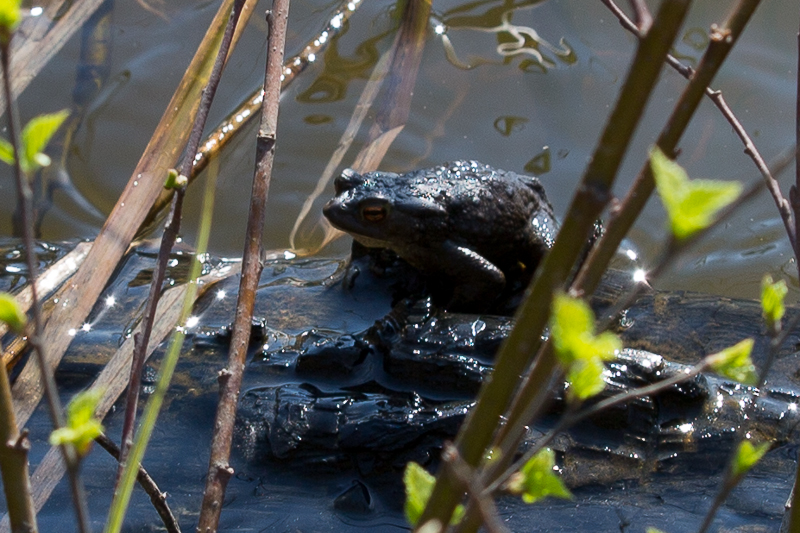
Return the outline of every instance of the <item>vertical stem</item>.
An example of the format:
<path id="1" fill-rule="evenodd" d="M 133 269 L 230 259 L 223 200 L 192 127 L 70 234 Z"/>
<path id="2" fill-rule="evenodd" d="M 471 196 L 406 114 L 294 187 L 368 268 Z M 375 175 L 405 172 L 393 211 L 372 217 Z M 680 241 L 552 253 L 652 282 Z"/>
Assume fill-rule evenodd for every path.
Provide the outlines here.
<path id="1" fill-rule="evenodd" d="M 61 403 L 58 396 L 52 369 L 47 364 L 43 345 L 40 340 L 43 329 L 42 313 L 35 281 L 37 277 L 37 266 L 38 260 L 36 255 L 33 231 L 33 218 L 32 193 L 28 182 L 22 171 L 21 165 L 20 142 L 18 129 L 19 121 L 18 113 L 12 96 L 10 82 L 10 39 L 3 39 L 0 43 L 0 60 L 2 64 L 4 93 L 6 98 L 6 111 L 10 141 L 15 155 L 14 170 L 17 188 L 18 202 L 23 222 L 23 240 L 26 252 L 26 261 L 31 292 L 31 308 L 34 319 L 34 330 L 29 340 L 39 366 L 50 415 L 55 429 L 65 426 Z M 71 443 L 60 446 L 69 474 L 71 489 L 79 530 L 83 533 L 90 532 L 88 513 L 83 486 L 79 478 L 79 459 L 75 450 Z"/>
<path id="2" fill-rule="evenodd" d="M 135 346 L 132 358 L 130 381 L 126 398 L 126 409 L 121 441 L 118 480 L 126 463 L 129 450 L 132 443 L 135 418 L 141 381 L 141 374 L 152 330 L 170 253 L 178 235 L 180 226 L 184 189 L 180 188 L 173 196 L 171 210 L 159 250 L 156 266 L 154 270 L 142 323 L 141 335 L 135 337 Z M 183 158 L 178 174 L 188 177 L 192 172 L 192 168 L 206 122 L 209 110 L 223 71 L 228 52 L 233 41 L 235 29 L 244 7 L 244 0 L 240 0 L 235 3 L 220 45 L 220 49 L 207 84 L 203 91 L 185 152 L 190 155 Z"/>
<path id="3" fill-rule="evenodd" d="M 673 157 L 682 136 L 714 77 L 732 49 L 761 0 L 740 0 L 730 14 L 721 28 L 714 27 L 711 32 L 709 46 L 701 59 L 700 63 L 680 97 L 666 125 L 660 134 L 656 144 L 668 157 Z M 655 188 L 655 184 L 648 158 L 625 197 L 608 221 L 603 235 L 593 249 L 573 284 L 574 288 L 581 294 L 589 294 L 593 293 L 608 265 L 628 231 L 638 217 Z M 774 179 L 765 174 L 766 183 L 777 186 Z M 794 241 L 791 231 L 788 238 Z"/>
<path id="4" fill-rule="evenodd" d="M 261 260 L 261 242 L 264 224 L 265 210 L 274 158 L 286 29 L 288 20 L 289 0 L 274 0 L 272 10 L 268 15 L 269 33 L 267 62 L 265 72 L 265 90 L 261 121 L 257 141 L 257 152 L 239 291 L 234 326 L 227 367 L 220 372 L 220 399 L 215 420 L 207 480 L 197 530 L 202 533 L 217 531 L 224 496 L 228 481 L 233 472 L 229 462 L 236 411 L 249 340 L 254 302 L 262 267 Z"/>
<path id="5" fill-rule="evenodd" d="M 13 410 L 10 385 L 6 369 L 0 365 L 0 467 L 11 529 L 15 533 L 32 533 L 37 531 L 36 515 L 32 497 L 27 455 L 29 444 L 25 435 L 21 436 L 18 430 Z"/>
<path id="6" fill-rule="evenodd" d="M 150 439 L 156 420 L 175 369 L 185 334 L 180 330 L 173 334 L 168 353 L 163 362 L 155 390 L 145 409 L 143 422 L 133 445 L 129 443 L 129 435 L 122 440 L 130 448 L 129 455 L 120 464 L 121 472 L 106 526 L 106 533 L 116 533 L 121 529 L 125 511 L 129 503 L 136 473 Z M 246 0 L 235 0 L 208 82 L 202 91 L 197 113 L 187 142 L 186 153 L 191 156 L 185 158 L 180 173 L 184 177 L 189 174 L 202 134 L 211 104 L 220 81 L 237 25 Z M 152 279 L 141 338 L 136 341 L 135 350 L 139 353 L 133 355 L 132 370 L 141 369 L 152 328 L 169 253 L 176 239 L 180 225 L 185 187 L 178 187 L 173 198 L 172 210 L 162 238 L 157 265 Z M 210 221 L 210 217 L 202 222 L 198 244 L 198 255 L 192 265 L 190 279 L 194 280 L 199 274 L 198 260 L 207 244 Z M 138 390 L 129 395 L 125 424 L 128 429 L 132 428 L 136 406 L 134 400 L 138 394 Z M 185 297 L 180 324 L 184 322 L 190 310 L 198 287 L 193 285 Z M 132 376 L 131 390 L 140 377 L 140 372 Z M 211 195 L 207 191 L 206 198 Z"/>
<path id="7" fill-rule="evenodd" d="M 669 48 L 687 12 L 691 0 L 665 0 L 661 5 L 656 22 L 639 44 L 631 68 L 596 149 L 571 204 L 568 215 L 552 249 L 538 269 L 534 279 L 516 316 L 516 325 L 500 349 L 493 375 L 482 386 L 477 403 L 460 430 L 456 443 L 461 456 L 467 464 L 474 467 L 479 463 L 510 400 L 518 380 L 541 345 L 541 334 L 549 316 L 549 305 L 554 291 L 563 286 L 581 252 L 580 243 L 586 242 L 595 221 L 610 199 L 610 191 L 623 157 L 661 70 Z M 435 518 L 442 524 L 449 523 L 452 513 L 462 494 L 456 479 L 447 469 L 441 469 L 419 525 Z M 536 375 L 550 376 L 556 367 L 555 357 L 537 359 L 535 365 L 543 370 Z"/>
<path id="8" fill-rule="evenodd" d="M 794 216 L 796 241 L 794 243 L 795 262 L 798 269 L 798 273 L 800 276 L 800 171 L 800 152 L 798 148 L 800 141 L 800 31 L 798 31 L 798 65 L 796 91 L 796 136 L 795 145 L 796 181 L 790 190 L 790 201 Z"/>

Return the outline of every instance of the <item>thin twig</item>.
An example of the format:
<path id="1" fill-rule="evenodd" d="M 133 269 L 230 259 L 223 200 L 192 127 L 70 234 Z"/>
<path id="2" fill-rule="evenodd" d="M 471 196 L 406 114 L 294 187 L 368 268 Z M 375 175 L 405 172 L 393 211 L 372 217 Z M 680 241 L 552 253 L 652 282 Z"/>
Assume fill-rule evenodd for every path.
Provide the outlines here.
<path id="1" fill-rule="evenodd" d="M 522 385 L 512 410 L 507 416 L 507 422 L 496 439 L 496 445 L 501 451 L 500 458 L 512 456 L 525 431 L 525 425 L 529 423 L 542 407 L 543 387 L 534 385 L 535 381 L 529 378 Z M 661 275 L 680 254 L 735 213 L 742 204 L 754 198 L 764 187 L 763 181 L 757 181 L 733 203 L 721 212 L 713 224 L 690 237 L 679 241 L 671 240 L 655 267 L 648 274 L 648 279 L 652 280 Z M 643 283 L 638 283 L 616 303 L 612 310 L 598 319 L 598 331 L 604 331 L 612 325 L 621 311 L 629 307 L 641 293 L 647 285 Z M 553 359 L 552 339 L 548 339 L 538 356 L 540 360 Z M 493 479 L 501 469 L 506 467 L 501 458 L 488 469 L 485 475 L 487 479 Z M 786 168 L 791 161 L 790 157 L 786 157 L 775 166 L 775 174 Z M 591 409 L 593 414 L 596 407 L 605 408 L 610 407 L 605 402 L 601 402 Z M 575 422 L 567 421 L 570 426 Z M 659 387 L 659 383 L 650 387 Z M 649 395 L 653 392 L 646 389 Z M 705 370 L 701 367 L 697 372 Z M 559 425 L 559 431 L 564 428 Z"/>
<path id="2" fill-rule="evenodd" d="M 506 533 L 510 531 L 499 519 L 496 506 L 490 494 L 483 490 L 478 478 L 472 468 L 461 459 L 455 446 L 448 442 L 444 446 L 442 453 L 442 459 L 446 468 L 452 469 L 453 474 L 466 490 L 470 503 L 478 512 L 484 526 L 489 533 Z M 458 525 L 455 530 L 458 531 Z"/>
<path id="3" fill-rule="evenodd" d="M 19 119 L 17 109 L 11 92 L 10 71 L 10 42 L 3 38 L 0 42 L 0 61 L 2 61 L 3 81 L 9 137 L 15 156 L 13 165 L 17 189 L 17 199 L 23 222 L 23 238 L 29 279 L 36 280 L 38 260 L 35 253 L 32 195 L 29 184 L 22 171 L 19 132 Z M 54 429 L 62 428 L 65 424 L 61 403 L 59 399 L 52 368 L 48 365 L 44 346 L 42 342 L 43 324 L 42 313 L 35 282 L 31 282 L 31 308 L 34 319 L 33 324 L 33 333 L 29 337 L 29 342 L 33 349 L 40 372 L 51 419 Z M 60 447 L 68 470 L 72 495 L 79 529 L 83 533 L 91 532 L 84 488 L 79 477 L 79 459 L 74 447 L 67 442 Z"/>
<path id="4" fill-rule="evenodd" d="M 174 515 L 166 502 L 167 492 L 161 492 L 158 486 L 141 464 L 139 464 L 137 478 L 138 483 L 148 495 L 154 507 L 161 518 L 166 530 L 170 533 L 181 533 L 179 525 Z M 102 433 L 94 440 L 115 459 L 119 462 L 121 452 L 120 448 L 106 435 Z"/>
<path id="5" fill-rule="evenodd" d="M 146 356 L 145 353 L 149 343 L 162 286 L 169 258 L 180 228 L 184 190 L 180 188 L 173 198 L 169 221 L 164 230 L 155 266 L 153 272 L 140 333 L 134 334 L 134 350 L 126 398 L 126 406 L 121 439 L 120 459 L 117 476 L 118 483 L 124 469 L 129 451 L 133 441 L 133 435 L 143 367 Z"/>
<path id="6" fill-rule="evenodd" d="M 247 129 L 251 121 L 259 115 L 258 111 L 263 103 L 263 85 L 244 98 L 242 103 L 216 126 L 205 138 L 198 149 L 191 171 L 188 176 L 190 185 L 208 165 L 240 132 Z M 282 79 L 282 90 L 286 89 L 309 65 L 322 56 L 327 47 L 346 26 L 346 22 L 361 4 L 361 0 L 344 0 L 341 7 L 333 14 L 323 30 L 308 41 L 300 53 L 284 60 Z M 171 200 L 172 192 L 165 189 L 151 208 L 140 229 L 140 233 L 146 233 L 150 226 L 158 219 L 161 212 Z"/>
<path id="7" fill-rule="evenodd" d="M 186 189 L 185 185 L 177 188 L 173 197 L 170 215 L 163 234 L 156 264 L 151 282 L 146 308 L 144 314 L 141 334 L 136 340 L 131 372 L 130 384 L 126 401 L 126 410 L 122 438 L 120 468 L 117 476 L 121 475 L 132 440 L 133 429 L 138 399 L 142 368 L 158 303 L 170 253 L 179 233 L 182 216 L 182 207 Z M 193 154 L 197 152 L 211 105 L 223 71 L 228 52 L 232 42 L 234 32 L 244 5 L 244 0 L 237 0 L 234 4 L 232 14 L 222 40 L 218 54 L 207 85 L 201 94 L 201 99 L 187 145 L 186 154 Z M 187 176 L 191 171 L 193 157 L 184 157 L 179 173 L 182 176 Z"/>
<path id="8" fill-rule="evenodd" d="M 796 169 L 795 183 L 790 190 L 790 197 L 792 210 L 794 214 L 795 230 L 795 235 L 800 237 L 800 153 L 796 153 L 795 163 Z M 800 71 L 797 72 L 796 93 L 796 131 L 795 146 L 800 146 L 800 115 Z M 793 241 L 793 245 L 795 256 L 795 262 L 800 276 L 800 243 Z M 800 32 L 798 32 L 798 65 L 800 68 Z"/>
<path id="9" fill-rule="evenodd" d="M 0 468 L 11 530 L 15 532 L 30 533 L 37 531 L 36 513 L 32 499 L 28 463 L 28 452 L 30 448 L 30 444 L 24 432 L 20 435 L 14 415 L 10 384 L 5 367 L 0 367 Z"/>
<path id="10" fill-rule="evenodd" d="M 191 288 L 198 287 L 195 300 L 204 294 L 218 282 L 239 272 L 239 263 L 217 269 L 197 279 L 195 283 L 180 284 L 166 290 L 159 303 L 155 325 L 147 355 L 150 356 L 155 348 L 163 342 L 181 321 L 182 305 Z M 96 416 L 102 420 L 111 409 L 126 388 L 133 350 L 134 338 L 128 338 L 113 355 L 90 387 L 103 393 L 96 409 Z M 52 446 L 37 466 L 31 478 L 33 498 L 36 511 L 39 512 L 65 473 L 65 466 L 59 455 L 59 449 Z M 0 524 L 0 532 L 8 530 L 8 516 L 4 516 Z M 134 334 L 141 330 L 140 323 Z"/>
<path id="11" fill-rule="evenodd" d="M 779 185 L 770 172 L 768 166 L 743 126 L 726 102 L 721 91 L 708 87 L 704 90 L 706 95 L 716 106 L 745 146 L 744 153 L 751 158 L 765 180 L 783 221 L 788 236 L 793 247 L 796 239 L 796 233 L 790 204 L 782 194 Z M 618 19 L 623 28 L 640 37 L 639 29 L 612 0 L 601 0 Z M 678 59 L 670 54 L 667 58 L 667 63 L 677 72 L 689 81 L 696 75 L 694 69 L 681 63 Z M 726 27 L 732 32 L 732 38 L 736 39 L 741 32 L 728 23 Z M 737 17 L 750 17 L 738 7 L 733 10 Z M 741 19 L 744 23 L 747 19 Z M 670 153 L 666 149 L 664 153 Z"/>
<path id="12" fill-rule="evenodd" d="M 261 257 L 261 246 L 266 204 L 273 164 L 277 130 L 282 68 L 289 6 L 289 0 L 274 0 L 272 10 L 268 15 L 269 33 L 267 61 L 265 70 L 264 103 L 257 141 L 257 152 L 239 291 L 227 367 L 219 373 L 220 397 L 214 426 L 209 463 L 209 468 L 197 530 L 201 532 L 217 531 L 227 482 L 233 472 L 229 462 L 236 411 L 250 335 L 255 298 L 262 268 Z"/>
<path id="13" fill-rule="evenodd" d="M 540 439 L 517 461 L 489 484 L 484 489 L 486 494 L 490 494 L 497 490 L 534 455 L 550 444 L 554 438 L 567 429 L 588 418 L 592 417 L 605 410 L 641 397 L 654 395 L 671 387 L 693 378 L 709 369 L 707 358 L 684 372 L 650 385 L 642 387 L 608 398 L 580 411 L 566 415 L 560 419 L 557 425 L 544 437 Z"/>
<path id="14" fill-rule="evenodd" d="M 207 116 L 221 77 L 239 19 L 245 4 L 245 0 L 235 0 L 219 48 L 208 82 L 201 94 L 201 99 L 185 152 L 192 155 L 196 152 L 201 139 Z M 140 462 L 148 443 L 170 381 L 176 365 L 185 333 L 177 330 L 173 336 L 169 352 L 162 365 L 154 392 L 147 405 L 144 421 L 130 453 L 130 460 L 135 464 Z M 177 235 L 185 190 L 185 175 L 190 172 L 193 156 L 185 159 L 179 174 L 184 178 L 183 186 L 177 189 L 174 197 L 171 217 L 167 224 L 162 241 L 157 268 L 166 267 L 166 260 Z M 124 456 L 125 464 L 120 463 L 123 470 L 105 531 L 115 533 L 121 529 L 123 515 L 131 496 L 133 469 Z M 136 347 L 142 358 L 148 338 L 160 290 L 159 276 L 163 277 L 163 273 L 153 275 L 153 283 L 157 290 L 151 288 L 150 295 L 156 302 L 149 301 L 148 306 L 152 304 L 152 311 L 148 313 L 149 323 L 143 326 L 142 342 L 137 342 Z M 204 253 L 210 230 L 210 215 L 203 220 L 197 248 L 199 254 Z M 193 301 L 193 294 L 198 290 L 195 284 L 185 299 L 182 314 L 189 314 Z M 191 280 L 199 274 L 199 256 L 192 264 Z M 207 187 L 206 200 L 213 196 L 213 187 Z M 210 206 L 204 202 L 204 210 L 210 210 Z M 137 362 L 133 361 L 132 368 L 136 368 Z M 129 411 L 135 412 L 135 405 Z"/>
<path id="15" fill-rule="evenodd" d="M 105 224 L 93 244 L 84 262 L 72 278 L 59 289 L 54 297 L 58 299 L 60 305 L 48 307 L 49 318 L 42 342 L 48 349 L 47 355 L 49 367 L 56 368 L 73 338 L 69 332 L 80 328 L 129 245 L 144 216 L 163 187 L 167 169 L 174 165 L 186 144 L 197 103 L 197 96 L 207 80 L 211 67 L 210 59 L 217 48 L 221 31 L 229 17 L 232 0 L 224 0 L 196 53 L 165 111 L 155 132 Z M 29 364 L 22 370 L 12 388 L 17 423 L 24 426 L 43 396 L 39 366 Z"/>
<path id="16" fill-rule="evenodd" d="M 54 290 L 72 276 L 84 260 L 91 246 L 89 242 L 80 242 L 70 252 L 53 264 L 37 278 L 35 282 L 38 294 L 43 298 L 47 298 Z M 17 337 L 3 350 L 1 360 L 6 369 L 10 371 L 25 352 L 26 343 L 21 341 L 22 337 Z M 14 295 L 16 300 L 23 312 L 27 313 L 31 306 L 32 287 L 28 286 Z M 5 324 L 0 324 L 0 338 L 9 331 Z"/>
<path id="17" fill-rule="evenodd" d="M 728 55 L 758 5 L 760 0 L 741 0 L 731 12 L 722 28 L 713 26 L 709 45 L 696 72 L 690 69 L 680 70 L 689 80 L 658 139 L 656 144 L 666 155 L 674 156 L 677 146 L 704 94 L 710 96 L 715 103 L 722 104 L 728 113 L 725 117 L 733 124 L 739 123 L 724 103 L 720 93 L 708 90 L 708 86 Z M 623 239 L 638 217 L 655 188 L 655 184 L 649 162 L 646 161 L 623 200 L 611 211 L 603 234 L 592 250 L 573 284 L 575 294 L 586 295 L 593 293 Z M 779 186 L 745 133 L 746 145 L 772 194 L 780 196 Z M 641 35 L 633 24 L 611 0 L 603 1 L 620 20 L 623 26 L 637 36 Z M 776 200 L 779 206 L 785 204 L 785 200 Z M 792 224 L 784 219 L 788 231 Z M 789 232 L 790 239 L 794 242 L 793 232 Z"/>
<path id="18" fill-rule="evenodd" d="M 644 0 L 630 0 L 630 3 L 635 15 L 635 25 L 641 36 L 647 33 L 652 25 L 653 21 L 652 16 Z"/>
<path id="19" fill-rule="evenodd" d="M 499 351 L 492 379 L 484 382 L 477 403 L 462 426 L 456 439 L 460 456 L 473 467 L 480 462 L 499 422 L 510 401 L 517 382 L 541 345 L 541 335 L 549 316 L 549 303 L 555 290 L 564 285 L 581 253 L 580 243 L 585 242 L 592 230 L 595 221 L 610 199 L 610 192 L 619 167 L 663 65 L 663 61 L 688 10 L 690 0 L 665 0 L 661 6 L 656 22 L 639 45 L 627 78 L 599 142 L 575 194 L 566 219 L 553 247 L 537 270 L 534 281 L 516 315 L 517 323 Z M 424 523 L 433 518 L 447 524 L 460 497 L 456 479 L 444 468 L 440 473 L 420 521 Z M 554 357 L 538 359 L 534 364 L 540 369 L 538 385 L 547 386 L 557 367 Z"/>

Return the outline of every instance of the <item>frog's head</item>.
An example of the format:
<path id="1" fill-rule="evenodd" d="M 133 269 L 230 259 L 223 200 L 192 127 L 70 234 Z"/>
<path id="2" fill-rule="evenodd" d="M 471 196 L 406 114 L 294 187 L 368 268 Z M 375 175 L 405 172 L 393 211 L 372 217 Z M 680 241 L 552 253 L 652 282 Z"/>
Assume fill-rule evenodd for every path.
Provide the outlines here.
<path id="1" fill-rule="evenodd" d="M 350 169 L 346 169 L 334 182 L 336 196 L 323 207 L 323 213 L 333 226 L 350 234 L 361 243 L 369 247 L 396 248 L 397 244 L 417 241 L 433 225 L 446 224 L 446 209 L 433 199 L 420 196 L 405 176 L 387 172 L 372 172 L 361 175 Z"/>

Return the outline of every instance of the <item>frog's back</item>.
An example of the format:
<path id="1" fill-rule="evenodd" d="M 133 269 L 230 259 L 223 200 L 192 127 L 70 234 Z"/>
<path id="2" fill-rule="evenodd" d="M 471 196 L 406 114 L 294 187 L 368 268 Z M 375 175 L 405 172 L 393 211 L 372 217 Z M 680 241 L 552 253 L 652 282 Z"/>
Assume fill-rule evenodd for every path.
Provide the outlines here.
<path id="1" fill-rule="evenodd" d="M 448 239 L 463 242 L 483 255 L 497 259 L 504 257 L 512 257 L 521 251 L 529 250 L 537 256 L 541 255 L 543 246 L 549 248 L 555 229 L 555 218 L 540 181 L 536 178 L 494 168 L 476 161 L 454 161 L 440 166 L 407 174 L 408 186 L 415 195 L 434 199 L 440 205 L 444 206 L 448 216 Z"/>

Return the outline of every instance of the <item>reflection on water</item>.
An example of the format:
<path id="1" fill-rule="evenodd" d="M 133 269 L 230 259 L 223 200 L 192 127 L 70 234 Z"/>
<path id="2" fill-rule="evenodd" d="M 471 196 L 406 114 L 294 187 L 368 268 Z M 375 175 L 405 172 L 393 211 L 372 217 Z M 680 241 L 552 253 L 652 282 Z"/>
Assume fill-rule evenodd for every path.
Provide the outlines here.
<path id="1" fill-rule="evenodd" d="M 440 35 L 448 60 L 457 68 L 468 70 L 484 64 L 492 63 L 492 59 L 472 57 L 465 62 L 458 57 L 458 53 L 450 38 L 451 30 L 467 30 L 495 34 L 498 42 L 495 48 L 496 54 L 503 58 L 504 65 L 518 56 L 526 57 L 519 62 L 519 68 L 524 71 L 539 71 L 543 73 L 556 66 L 556 58 L 567 65 L 575 63 L 577 59 L 574 50 L 567 45 L 566 40 L 562 37 L 559 42 L 560 46 L 556 46 L 544 39 L 531 27 L 513 24 L 510 19 L 514 13 L 535 7 L 541 1 L 534 1 L 512 7 L 500 6 L 488 9 L 483 15 L 468 17 L 461 14 L 452 17 L 444 16 L 442 22 L 435 26 L 435 34 Z"/>
<path id="2" fill-rule="evenodd" d="M 344 22 L 343 31 L 333 37 L 328 47 L 324 53 L 324 64 L 323 71 L 316 78 L 309 87 L 296 97 L 297 102 L 310 104 L 335 102 L 344 98 L 349 83 L 355 79 L 369 79 L 371 73 L 380 56 L 378 45 L 385 38 L 394 34 L 394 28 L 389 29 L 359 44 L 351 56 L 342 56 L 339 51 L 339 42 L 348 32 L 349 22 Z"/>

